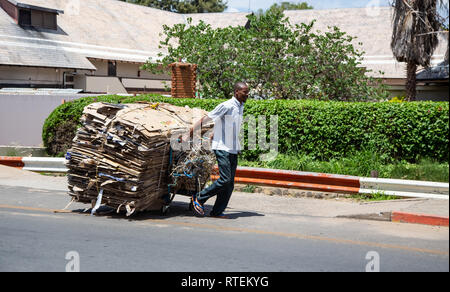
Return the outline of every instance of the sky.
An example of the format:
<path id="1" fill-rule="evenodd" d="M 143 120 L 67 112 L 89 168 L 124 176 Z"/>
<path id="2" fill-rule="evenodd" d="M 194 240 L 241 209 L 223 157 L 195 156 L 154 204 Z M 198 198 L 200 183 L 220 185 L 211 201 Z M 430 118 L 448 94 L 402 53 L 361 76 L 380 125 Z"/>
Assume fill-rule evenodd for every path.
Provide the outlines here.
<path id="1" fill-rule="evenodd" d="M 227 0 L 228 4 L 228 9 L 224 12 L 249 12 L 249 4 L 250 6 L 250 11 L 256 11 L 259 9 L 265 10 L 275 3 L 280 3 L 284 1 L 295 3 L 307 2 L 309 5 L 314 7 L 314 9 L 322 9 L 345 8 L 353 8 L 360 7 L 358 8 L 369 6 L 371 7 L 376 6 L 389 6 L 389 0 L 289 0 Z"/>

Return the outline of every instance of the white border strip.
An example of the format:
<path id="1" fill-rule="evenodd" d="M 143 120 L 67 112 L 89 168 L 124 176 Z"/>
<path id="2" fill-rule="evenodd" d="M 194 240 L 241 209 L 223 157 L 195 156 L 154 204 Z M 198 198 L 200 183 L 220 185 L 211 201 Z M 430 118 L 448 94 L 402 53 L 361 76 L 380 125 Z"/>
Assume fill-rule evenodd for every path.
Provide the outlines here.
<path id="1" fill-rule="evenodd" d="M 369 194 L 382 193 L 382 194 L 400 197 L 421 198 L 434 199 L 450 200 L 448 195 L 432 194 L 428 193 L 410 192 L 391 191 L 387 190 L 367 189 L 363 189 L 361 188 L 359 192 L 361 194 Z"/>
<path id="2" fill-rule="evenodd" d="M 447 183 L 407 180 L 391 179 L 375 178 L 370 178 L 360 177 L 360 193 L 372 193 L 381 192 L 390 195 L 410 197 L 432 198 L 436 198 L 449 200 L 449 184 Z"/>
<path id="3" fill-rule="evenodd" d="M 65 165 L 65 158 L 51 158 L 29 157 L 24 157 L 23 156 L 22 161 L 24 165 L 23 169 L 26 170 L 30 171 L 47 172 L 59 172 L 64 173 L 68 171 L 68 170 Z"/>

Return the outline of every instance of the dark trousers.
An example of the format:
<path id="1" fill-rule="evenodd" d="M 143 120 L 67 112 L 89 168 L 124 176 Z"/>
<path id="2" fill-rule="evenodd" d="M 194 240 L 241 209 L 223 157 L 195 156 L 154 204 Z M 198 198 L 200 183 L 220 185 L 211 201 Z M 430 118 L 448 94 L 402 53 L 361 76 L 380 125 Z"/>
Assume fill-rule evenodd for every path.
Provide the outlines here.
<path id="1" fill-rule="evenodd" d="M 216 201 L 212 211 L 211 210 L 211 215 L 216 216 L 222 214 L 226 208 L 230 199 L 232 193 L 234 189 L 234 182 L 238 159 L 236 154 L 232 154 L 222 150 L 214 150 L 217 159 L 219 171 L 220 178 L 211 185 L 200 192 L 197 197 L 200 203 L 204 204 L 208 199 L 216 195 L 217 195 Z"/>

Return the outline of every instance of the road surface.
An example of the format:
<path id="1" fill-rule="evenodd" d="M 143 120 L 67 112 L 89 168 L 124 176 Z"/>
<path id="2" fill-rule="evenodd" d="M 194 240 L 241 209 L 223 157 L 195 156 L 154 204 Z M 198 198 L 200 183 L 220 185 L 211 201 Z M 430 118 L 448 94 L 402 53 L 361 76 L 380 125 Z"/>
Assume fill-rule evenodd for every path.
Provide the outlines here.
<path id="1" fill-rule="evenodd" d="M 188 210 L 188 197 L 177 196 L 168 215 L 162 216 L 155 212 L 141 213 L 129 219 L 122 214 L 94 216 L 82 212 L 87 205 L 74 203 L 67 209 L 74 212 L 54 213 L 55 209 L 62 210 L 69 201 L 69 197 L 64 191 L 0 185 L 0 271 L 57 271 L 78 270 L 83 272 L 97 271 L 220 272 L 277 272 L 330 271 L 449 271 L 449 228 L 387 222 L 366 221 L 300 214 L 273 206 L 294 205 L 295 198 L 272 197 L 254 194 L 254 203 L 237 204 L 245 194 L 232 194 L 236 197 L 227 212 L 232 219 L 195 218 Z M 211 209 L 212 201 L 207 204 L 207 209 Z"/>

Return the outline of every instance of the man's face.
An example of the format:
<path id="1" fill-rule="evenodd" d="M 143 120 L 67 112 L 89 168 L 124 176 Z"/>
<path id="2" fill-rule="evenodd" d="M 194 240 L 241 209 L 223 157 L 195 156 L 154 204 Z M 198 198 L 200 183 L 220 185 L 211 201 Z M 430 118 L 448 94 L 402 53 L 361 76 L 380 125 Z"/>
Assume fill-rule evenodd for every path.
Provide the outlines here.
<path id="1" fill-rule="evenodd" d="M 248 97 L 249 93 L 249 88 L 246 86 L 235 91 L 235 96 L 240 102 L 245 103 Z"/>

